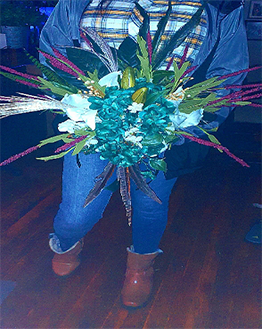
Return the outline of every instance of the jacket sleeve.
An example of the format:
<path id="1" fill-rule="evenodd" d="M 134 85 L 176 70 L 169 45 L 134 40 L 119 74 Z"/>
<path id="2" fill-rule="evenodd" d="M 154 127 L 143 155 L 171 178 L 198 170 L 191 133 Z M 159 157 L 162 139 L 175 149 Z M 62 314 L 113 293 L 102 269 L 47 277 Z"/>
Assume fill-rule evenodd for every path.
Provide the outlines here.
<path id="1" fill-rule="evenodd" d="M 244 25 L 243 14 L 243 6 L 236 8 L 229 12 L 225 13 L 220 11 L 210 4 L 208 9 L 209 17 L 209 33 L 205 43 L 199 53 L 197 60 L 200 65 L 199 71 L 204 68 L 203 72 L 199 72 L 197 79 L 201 80 L 203 79 L 230 74 L 248 68 L 249 63 L 246 33 Z M 168 170 L 165 178 L 169 179 L 189 173 L 193 172 L 202 166 L 209 151 L 209 147 L 192 142 L 185 141 L 182 145 L 175 145 L 169 150 L 165 152 L 165 156 L 167 164 Z M 220 126 L 232 111 L 233 107 L 222 107 L 211 116 L 212 120 L 209 124 L 205 125 L 204 128 L 216 128 Z M 228 85 L 241 85 L 245 77 L 245 73 L 228 78 L 224 83 Z M 233 90 L 220 89 L 218 93 L 219 96 L 224 96 Z M 192 132 L 196 132 L 199 136 L 199 129 L 197 133 L 194 127 L 190 127 Z M 201 138 L 206 138 L 204 134 Z"/>
<path id="2" fill-rule="evenodd" d="M 221 76 L 233 73 L 245 69 L 249 67 L 249 61 L 247 41 L 246 33 L 243 14 L 243 7 L 242 5 L 227 14 L 219 13 L 221 18 L 220 25 L 220 33 L 217 47 L 211 62 L 207 70 L 206 78 L 210 78 L 216 76 Z M 216 112 L 216 117 L 212 124 L 213 127 L 217 127 L 222 124 L 234 107 L 223 107 Z M 240 74 L 228 78 L 224 83 L 224 85 L 241 85 L 246 75 L 247 74 Z M 221 89 L 218 93 L 219 96 L 224 96 L 234 90 Z"/>

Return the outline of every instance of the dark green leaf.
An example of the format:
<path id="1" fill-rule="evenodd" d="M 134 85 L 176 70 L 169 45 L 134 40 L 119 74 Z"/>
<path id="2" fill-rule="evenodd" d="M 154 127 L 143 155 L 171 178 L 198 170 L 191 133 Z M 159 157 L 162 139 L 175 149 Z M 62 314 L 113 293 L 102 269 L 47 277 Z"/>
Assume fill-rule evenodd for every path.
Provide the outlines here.
<path id="1" fill-rule="evenodd" d="M 110 190 L 108 191 L 114 192 L 118 190 L 119 186 L 119 181 L 116 179 L 114 182 L 104 188 L 106 190 Z"/>
<path id="2" fill-rule="evenodd" d="M 156 102 L 159 97 L 163 97 L 166 93 L 166 91 L 158 91 L 160 92 L 155 92 L 151 94 L 149 94 L 149 97 L 148 95 L 145 103 L 145 107 Z"/>
<path id="3" fill-rule="evenodd" d="M 149 26 L 150 22 L 149 17 L 146 11 L 136 2 L 135 5 L 136 5 L 136 9 L 139 10 L 140 14 L 143 18 L 143 22 L 139 30 L 139 36 L 143 38 L 145 40 L 147 40 L 147 34 L 149 30 Z"/>
<path id="4" fill-rule="evenodd" d="M 153 135 L 146 135 L 144 139 L 143 137 L 142 144 L 144 146 L 153 147 L 157 146 L 162 143 L 163 139 L 162 135 L 158 133 L 157 133 Z"/>
<path id="5" fill-rule="evenodd" d="M 84 50 L 80 48 L 72 47 L 67 47 L 66 49 L 67 55 L 69 60 L 75 64 L 79 69 L 85 72 L 93 72 L 97 69 L 99 78 L 103 77 L 104 76 L 109 73 L 108 69 L 106 67 L 99 58 L 99 57 L 92 53 L 87 50 Z"/>
<path id="6" fill-rule="evenodd" d="M 156 70 L 167 57 L 172 53 L 175 48 L 179 47 L 182 43 L 196 26 L 199 24 L 203 10 L 203 5 L 202 7 L 197 10 L 197 11 L 187 23 L 179 29 L 165 46 L 165 47 L 160 48 L 156 53 L 154 57 L 153 66 L 153 70 Z"/>
<path id="7" fill-rule="evenodd" d="M 153 54 L 157 49 L 161 40 L 161 38 L 163 34 L 167 23 L 169 19 L 172 8 L 171 1 L 169 0 L 168 9 L 165 15 L 159 21 L 157 26 L 157 30 L 155 34 L 152 42 L 152 46 Z"/>
<path id="8" fill-rule="evenodd" d="M 170 70 L 166 71 L 168 70 L 158 70 L 153 72 L 153 82 L 154 84 L 158 84 L 163 80 L 167 78 L 169 83 L 170 79 L 174 78 L 174 72 Z"/>
<path id="9" fill-rule="evenodd" d="M 124 62 L 127 66 L 130 66 L 134 68 L 139 68 L 140 63 L 138 58 L 137 55 L 137 49 L 138 45 L 137 44 L 134 40 L 129 37 L 126 37 L 119 47 L 118 51 L 117 52 L 118 58 L 119 60 Z"/>
<path id="10" fill-rule="evenodd" d="M 167 170 L 167 165 L 164 159 L 150 159 L 149 162 L 150 165 L 153 169 L 162 171 L 166 172 Z"/>

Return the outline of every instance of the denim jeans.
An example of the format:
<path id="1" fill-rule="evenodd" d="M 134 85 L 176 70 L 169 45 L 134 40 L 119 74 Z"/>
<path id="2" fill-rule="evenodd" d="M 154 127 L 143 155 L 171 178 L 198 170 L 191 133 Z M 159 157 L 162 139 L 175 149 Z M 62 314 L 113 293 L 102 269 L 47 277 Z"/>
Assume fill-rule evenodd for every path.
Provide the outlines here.
<path id="1" fill-rule="evenodd" d="M 89 232 L 102 216 L 105 209 L 110 199 L 112 192 L 108 190 L 103 190 L 98 197 L 94 200 L 85 208 L 82 207 L 89 192 L 93 187 L 95 178 L 102 172 L 107 162 L 100 159 L 98 154 L 85 155 L 80 152 L 79 157 L 81 165 L 80 169 L 77 164 L 76 157 L 69 154 L 65 156 L 62 181 L 62 200 L 57 214 L 54 220 L 54 231 L 60 242 L 62 250 L 66 251 Z M 156 179 L 150 183 L 150 187 L 154 190 L 162 202 L 161 206 L 138 189 L 131 180 L 132 216 L 132 235 L 134 251 L 141 254 L 155 252 L 158 248 L 159 243 L 165 229 L 167 220 L 169 195 L 177 178 L 166 180 L 163 173 L 159 172 Z M 112 183 L 116 178 L 115 172 L 107 183 Z"/>

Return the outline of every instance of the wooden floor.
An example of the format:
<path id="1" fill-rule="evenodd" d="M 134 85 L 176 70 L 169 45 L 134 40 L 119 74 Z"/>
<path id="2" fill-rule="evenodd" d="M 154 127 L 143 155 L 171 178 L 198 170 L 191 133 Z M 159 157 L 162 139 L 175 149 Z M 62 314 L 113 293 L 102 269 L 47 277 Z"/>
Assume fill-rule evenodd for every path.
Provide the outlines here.
<path id="1" fill-rule="evenodd" d="M 15 288 L 2 303 L 1 315 L 2 319 L 1 328 L 44 328 L 187 328 L 260 328 L 261 278 L 260 246 L 245 241 L 245 235 L 260 216 L 259 209 L 254 207 L 252 203 L 261 203 L 260 163 L 252 163 L 250 168 L 244 168 L 226 156 L 216 151 L 212 151 L 204 168 L 194 173 L 180 178 L 172 194 L 170 201 L 169 223 L 160 247 L 164 250 L 164 254 L 157 259 L 154 290 L 154 297 L 145 308 L 134 311 L 130 311 L 121 307 L 120 294 L 125 268 L 126 248 L 131 242 L 131 232 L 126 223 L 125 215 L 119 195 L 115 194 L 106 210 L 103 218 L 86 237 L 83 253 L 83 262 L 73 275 L 67 279 L 55 277 L 50 266 L 52 254 L 48 246 L 48 235 L 52 230 L 52 220 L 58 208 L 60 197 L 60 185 L 61 161 L 43 163 L 34 159 L 35 154 L 18 161 L 23 174 L 17 176 L 8 168 L 2 170 L 1 219 L 2 242 L 1 257 L 2 280 L 16 282 Z"/>

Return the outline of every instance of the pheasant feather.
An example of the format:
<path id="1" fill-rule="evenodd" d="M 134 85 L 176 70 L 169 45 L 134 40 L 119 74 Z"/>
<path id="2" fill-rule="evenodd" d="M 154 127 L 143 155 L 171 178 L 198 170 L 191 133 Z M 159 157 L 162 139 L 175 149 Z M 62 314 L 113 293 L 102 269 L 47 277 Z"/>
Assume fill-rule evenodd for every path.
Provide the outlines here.
<path id="1" fill-rule="evenodd" d="M 82 29 L 82 32 L 86 33 L 95 43 L 100 49 L 102 51 L 102 55 L 97 52 L 96 53 L 99 58 L 100 56 L 100 58 L 109 70 L 110 72 L 114 72 L 118 70 L 118 65 L 109 46 L 101 36 L 91 28 L 84 28 L 86 29 Z M 94 52 L 94 48 L 90 47 L 90 45 L 88 45 L 91 52 Z"/>
<path id="2" fill-rule="evenodd" d="M 137 163 L 134 165 L 129 167 L 130 173 L 131 178 L 133 179 L 137 187 L 149 197 L 153 199 L 155 201 L 160 204 L 162 204 L 161 200 L 159 199 L 155 193 L 149 186 L 141 173 L 140 169 Z"/>
<path id="3" fill-rule="evenodd" d="M 84 203 L 83 207 L 85 207 L 93 201 L 102 191 L 106 184 L 108 180 L 112 175 L 114 171 L 116 166 L 109 162 L 106 166 L 101 174 L 96 177 L 94 186 L 90 191 Z"/>
<path id="4" fill-rule="evenodd" d="M 132 213 L 131 202 L 130 183 L 129 167 L 125 168 L 120 166 L 117 168 L 117 178 L 119 182 L 120 188 L 120 194 L 125 207 L 127 219 L 128 219 L 128 224 L 130 227 L 131 223 L 131 219 Z"/>

